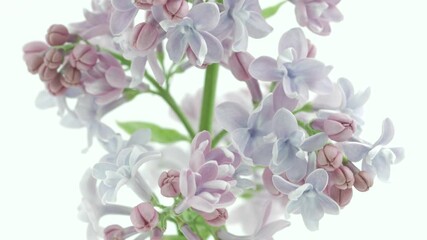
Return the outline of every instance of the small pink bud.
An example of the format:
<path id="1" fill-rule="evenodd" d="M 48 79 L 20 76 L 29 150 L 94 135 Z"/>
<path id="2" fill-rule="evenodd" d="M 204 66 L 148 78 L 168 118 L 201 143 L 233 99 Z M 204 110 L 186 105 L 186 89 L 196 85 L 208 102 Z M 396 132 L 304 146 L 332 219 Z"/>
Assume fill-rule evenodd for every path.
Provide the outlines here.
<path id="1" fill-rule="evenodd" d="M 273 184 L 272 179 L 273 174 L 271 170 L 269 168 L 265 168 L 265 169 L 262 176 L 263 183 L 266 190 L 271 194 L 275 196 L 279 196 L 281 193 L 277 190 Z"/>
<path id="2" fill-rule="evenodd" d="M 188 15 L 189 10 L 189 6 L 186 0 L 168 0 L 166 4 L 165 4 L 163 8 L 165 13 L 169 19 L 174 20 L 181 19 Z"/>
<path id="3" fill-rule="evenodd" d="M 359 171 L 361 172 L 356 173 L 354 177 L 355 177 L 354 187 L 359 191 L 361 192 L 365 192 L 369 190 L 369 188 L 373 186 L 373 178 L 368 172 L 364 171 Z"/>
<path id="4" fill-rule="evenodd" d="M 147 232 L 155 228 L 158 223 L 158 213 L 150 203 L 141 203 L 133 209 L 130 216 L 132 224 L 138 232 Z"/>
<path id="5" fill-rule="evenodd" d="M 28 54 L 24 55 L 24 60 L 26 64 L 27 68 L 30 73 L 34 74 L 38 73 L 40 67 L 43 65 L 44 61 L 42 54 Z"/>
<path id="6" fill-rule="evenodd" d="M 163 231 L 159 228 L 157 227 L 152 230 L 150 240 L 162 240 L 163 236 Z"/>
<path id="7" fill-rule="evenodd" d="M 167 172 L 163 172 L 160 176 L 158 182 L 159 186 L 161 189 L 161 194 L 166 197 L 175 197 L 179 195 L 180 194 L 179 179 L 180 174 L 178 171 L 174 170 L 170 170 Z"/>
<path id="8" fill-rule="evenodd" d="M 343 154 L 341 152 L 337 147 L 331 144 L 326 144 L 322 149 L 318 151 L 317 158 L 317 160 L 318 166 L 323 168 L 328 171 L 333 171 L 342 165 Z"/>
<path id="9" fill-rule="evenodd" d="M 35 42 L 31 42 L 24 45 L 23 50 L 23 51 L 25 55 L 30 54 L 39 53 L 43 53 L 49 49 L 49 46 L 47 45 L 43 42 L 37 41 L 33 41 Z"/>
<path id="10" fill-rule="evenodd" d="M 340 166 L 340 167 L 334 170 L 331 174 L 331 179 L 334 183 L 337 188 L 344 190 L 352 187 L 355 181 L 354 175 L 353 173 L 348 167 L 344 166 Z"/>
<path id="11" fill-rule="evenodd" d="M 331 114 L 325 121 L 324 119 L 323 128 L 324 132 L 329 136 L 329 138 L 335 141 L 340 142 L 345 141 L 351 138 L 356 130 L 356 125 L 355 121 L 348 116 L 344 114 Z"/>
<path id="12" fill-rule="evenodd" d="M 94 47 L 87 45 L 77 45 L 72 51 L 70 55 L 69 59 L 71 66 L 72 66 L 82 71 L 86 71 L 89 70 L 94 67 L 98 59 L 98 56 L 96 51 Z"/>
<path id="13" fill-rule="evenodd" d="M 343 190 L 332 186 L 329 191 L 329 194 L 332 199 L 342 208 L 349 204 L 353 195 L 353 190 L 354 189 L 350 188 Z"/>
<path id="14" fill-rule="evenodd" d="M 42 63 L 38 69 L 39 76 L 41 80 L 47 82 L 52 80 L 57 77 L 58 73 L 56 69 L 52 69 L 47 67 L 47 65 L 43 63 L 43 65 Z"/>
<path id="15" fill-rule="evenodd" d="M 132 37 L 132 43 L 133 47 L 141 51 L 146 51 L 154 48 L 156 45 L 159 33 L 158 32 L 155 26 L 154 26 L 150 23 L 144 23 L 144 22 L 137 25 L 133 28 Z"/>
<path id="16" fill-rule="evenodd" d="M 65 91 L 66 89 L 62 84 L 63 75 L 62 77 L 59 73 L 56 78 L 53 79 L 47 83 L 47 88 L 50 93 L 55 96 L 57 96 L 62 95 Z"/>
<path id="17" fill-rule="evenodd" d="M 64 58 L 64 54 L 63 50 L 59 49 L 51 48 L 46 53 L 44 58 L 44 62 L 47 67 L 51 69 L 57 69 L 63 62 Z"/>
<path id="18" fill-rule="evenodd" d="M 166 0 L 135 0 L 134 4 L 137 8 L 145 10 L 150 10 L 153 5 L 155 6 L 159 5 L 163 5 L 168 1 Z"/>
<path id="19" fill-rule="evenodd" d="M 214 226 L 218 227 L 224 225 L 226 221 L 228 218 L 228 212 L 225 208 L 221 208 L 219 209 L 215 209 L 213 212 L 209 213 L 203 212 L 199 212 L 199 213 L 206 221 L 206 222 L 212 226 Z"/>
<path id="20" fill-rule="evenodd" d="M 57 46 L 62 45 L 68 41 L 69 35 L 68 29 L 63 25 L 59 24 L 54 24 L 49 28 L 47 33 L 46 36 L 46 41 L 49 45 L 53 46 Z"/>
<path id="21" fill-rule="evenodd" d="M 104 229 L 104 239 L 107 240 L 123 240 L 124 238 L 123 229 L 121 226 L 117 225 L 111 225 Z"/>
<path id="22" fill-rule="evenodd" d="M 317 53 L 317 49 L 315 45 L 313 44 L 312 43 L 310 40 L 307 40 L 308 48 L 307 58 L 315 58 Z"/>
<path id="23" fill-rule="evenodd" d="M 63 74 L 64 76 L 62 79 L 62 84 L 67 87 L 71 87 L 79 85 L 81 82 L 81 72 L 77 69 L 69 65 L 66 65 L 63 70 Z"/>

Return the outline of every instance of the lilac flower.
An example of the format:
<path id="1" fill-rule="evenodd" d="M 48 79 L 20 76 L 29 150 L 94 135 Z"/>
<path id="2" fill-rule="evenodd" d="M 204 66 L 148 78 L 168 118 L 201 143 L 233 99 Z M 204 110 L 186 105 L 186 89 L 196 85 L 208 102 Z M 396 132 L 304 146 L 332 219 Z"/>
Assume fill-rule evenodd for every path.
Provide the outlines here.
<path id="1" fill-rule="evenodd" d="M 307 228 L 312 231 L 318 230 L 319 221 L 324 215 L 324 213 L 333 214 L 339 214 L 339 207 L 336 202 L 324 193 L 323 193 L 328 183 L 328 173 L 323 169 L 317 169 L 310 173 L 307 177 L 304 184 L 300 186 L 290 182 L 277 175 L 273 175 L 273 184 L 280 192 L 288 196 L 289 201 L 286 207 L 286 214 L 295 213 L 300 213 Z"/>
<path id="2" fill-rule="evenodd" d="M 298 23 L 303 27 L 307 27 L 313 32 L 320 35 L 329 35 L 331 31 L 330 22 L 339 22 L 343 20 L 343 16 L 336 6 L 341 0 L 291 0 L 295 5 L 295 11 Z"/>
<path id="3" fill-rule="evenodd" d="M 181 193 L 184 198 L 175 209 L 175 212 L 179 214 L 191 207 L 197 210 L 208 213 L 213 211 L 218 208 L 223 208 L 232 204 L 235 200 L 234 194 L 230 191 L 231 187 L 235 185 L 235 181 L 232 177 L 235 170 L 232 164 L 235 155 L 223 148 L 211 148 L 211 139 L 209 133 L 205 131 L 196 135 L 192 143 L 192 152 L 190 162 L 190 168 L 182 170 L 180 174 L 180 187 Z"/>
<path id="4" fill-rule="evenodd" d="M 391 120 L 387 118 L 383 122 L 383 128 L 382 133 L 379 139 L 372 145 L 367 144 L 358 142 L 347 142 L 342 144 L 344 152 L 350 161 L 357 162 L 363 159 L 362 166 L 362 170 L 366 171 L 373 176 L 377 175 L 379 179 L 383 181 L 387 181 L 390 176 L 390 166 L 399 162 L 404 158 L 404 148 L 386 148 L 385 145 L 389 144 L 393 138 L 394 134 L 394 128 Z"/>
<path id="5" fill-rule="evenodd" d="M 273 235 L 284 228 L 289 226 L 291 224 L 284 220 L 279 220 L 271 221 L 270 216 L 272 212 L 272 206 L 271 202 L 267 202 L 260 205 L 262 209 L 261 211 L 262 217 L 257 216 L 256 220 L 258 221 L 257 225 L 255 229 L 251 235 L 242 236 L 238 236 L 228 232 L 222 228 L 218 233 L 219 239 L 224 240 L 254 240 L 263 239 L 268 240 L 273 239 Z"/>
<path id="6" fill-rule="evenodd" d="M 307 101 L 309 94 L 309 90 L 319 94 L 329 94 L 333 89 L 328 75 L 333 67 L 326 66 L 321 62 L 312 58 L 307 58 L 308 52 L 308 46 L 307 41 L 301 29 L 295 28 L 285 33 L 282 37 L 279 44 L 279 56 L 277 61 L 269 57 L 260 57 L 253 62 L 249 68 L 250 74 L 255 78 L 262 81 L 269 81 L 282 83 L 283 90 L 286 95 L 291 98 L 300 98 Z"/>
<path id="7" fill-rule="evenodd" d="M 196 61 L 197 65 L 201 66 L 205 63 L 212 63 L 219 62 L 222 57 L 223 49 L 219 40 L 210 33 L 208 32 L 216 27 L 219 21 L 219 10 L 217 5 L 213 3 L 203 3 L 193 6 L 188 15 L 178 22 L 174 22 L 169 20 L 162 21 L 161 24 L 167 32 L 168 41 L 166 46 L 170 59 L 176 63 L 180 61 L 188 49 L 191 52 L 197 60 Z"/>
<path id="8" fill-rule="evenodd" d="M 125 184 L 129 186 L 143 201 L 150 201 L 151 197 L 151 189 L 145 181 L 138 171 L 141 166 L 148 161 L 160 158 L 160 154 L 151 150 L 145 145 L 148 143 L 151 134 L 149 130 L 140 130 L 132 135 L 129 141 L 123 141 L 120 136 L 116 136 L 109 139 L 105 142 L 104 146 L 109 153 L 102 158 L 99 163 L 95 164 L 93 168 L 93 177 L 102 181 L 98 188 L 104 202 L 111 202 L 115 201 L 118 190 Z"/>
<path id="9" fill-rule="evenodd" d="M 113 35 L 118 35 L 125 31 L 131 24 L 133 21 L 139 10 L 134 0 L 111 0 L 111 1 L 113 8 L 111 15 L 110 24 L 110 30 Z"/>
<path id="10" fill-rule="evenodd" d="M 247 51 L 248 37 L 258 38 L 262 38 L 268 35 L 273 29 L 265 20 L 262 16 L 258 0 L 224 0 L 224 10 L 221 14 L 218 26 L 211 32 L 221 40 L 231 36 L 232 40 L 232 47 L 233 51 L 238 52 Z"/>

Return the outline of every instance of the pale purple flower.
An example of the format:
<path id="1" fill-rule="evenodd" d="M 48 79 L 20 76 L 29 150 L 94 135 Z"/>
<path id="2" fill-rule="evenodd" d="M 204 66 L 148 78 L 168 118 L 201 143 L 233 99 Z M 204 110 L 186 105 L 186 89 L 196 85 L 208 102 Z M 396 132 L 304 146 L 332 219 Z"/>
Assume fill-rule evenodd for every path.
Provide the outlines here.
<path id="1" fill-rule="evenodd" d="M 324 213 L 333 214 L 339 214 L 339 207 L 337 203 L 323 192 L 328 184 L 328 173 L 323 169 L 316 169 L 307 176 L 303 185 L 298 185 L 290 182 L 277 175 L 273 175 L 273 183 L 280 192 L 288 196 L 289 201 L 286 207 L 286 214 L 297 213 L 301 214 L 306 227 L 311 231 L 318 230 L 320 219 L 324 217 Z"/>
<path id="2" fill-rule="evenodd" d="M 119 189 L 126 184 L 144 201 L 150 201 L 151 197 L 151 189 L 138 171 L 143 164 L 149 161 L 160 158 L 160 153 L 153 151 L 146 145 L 150 138 L 150 130 L 140 130 L 132 135 L 129 141 L 123 141 L 120 136 L 116 136 L 109 139 L 105 142 L 104 146 L 109 153 L 102 158 L 99 163 L 95 164 L 93 168 L 93 177 L 102 181 L 98 188 L 99 194 L 101 195 L 104 202 L 114 202 Z"/>
<path id="3" fill-rule="evenodd" d="M 307 41 L 301 29 L 295 28 L 285 33 L 282 37 L 279 44 L 279 56 L 277 60 L 264 56 L 257 59 L 253 62 L 249 68 L 250 74 L 255 78 L 262 81 L 277 82 L 282 83 L 283 90 L 286 95 L 291 98 L 300 98 L 303 100 L 307 100 L 309 96 L 309 90 L 319 94 L 328 94 L 333 90 L 333 86 L 328 76 L 332 68 L 313 58 L 307 58 L 308 52 L 308 46 Z"/>
<path id="4" fill-rule="evenodd" d="M 272 205 L 271 201 L 266 203 L 264 201 L 261 205 L 252 206 L 261 209 L 254 211 L 260 212 L 261 215 L 257 215 L 255 219 L 246 219 L 249 221 L 254 220 L 257 222 L 254 230 L 250 235 L 240 236 L 235 235 L 223 229 L 218 232 L 219 239 L 224 240 L 261 240 L 259 239 L 267 240 L 272 240 L 274 234 L 281 230 L 290 225 L 290 223 L 284 220 L 277 220 L 271 221 L 270 216 L 272 212 Z"/>
<path id="5" fill-rule="evenodd" d="M 91 39 L 100 36 L 107 36 L 111 35 L 110 28 L 109 29 L 112 7 L 111 0 L 92 0 L 92 11 L 84 10 L 85 21 L 70 24 L 70 32 L 78 35 L 85 39 Z"/>
<path id="6" fill-rule="evenodd" d="M 167 32 L 167 36 L 168 40 L 166 48 L 171 60 L 176 63 L 182 59 L 187 50 L 191 52 L 197 60 L 196 62 L 199 67 L 206 63 L 215 63 L 221 60 L 223 52 L 223 48 L 219 40 L 213 35 L 209 31 L 215 28 L 219 21 L 219 10 L 217 5 L 213 3 L 202 3 L 193 6 L 188 15 L 178 22 L 174 22 L 169 20 L 162 21 L 161 24 Z"/>
<path id="7" fill-rule="evenodd" d="M 189 164 L 191 168 L 182 170 L 180 174 L 180 187 L 181 193 L 184 198 L 174 210 L 178 215 L 190 207 L 197 210 L 205 212 L 213 212 L 215 209 L 230 206 L 236 199 L 234 195 L 231 191 L 231 187 L 235 185 L 235 181 L 232 177 L 234 173 L 235 169 L 232 164 L 234 159 L 233 153 L 224 148 L 211 148 L 211 141 L 210 134 L 205 131 L 196 135 L 192 143 L 192 152 Z"/>
<path id="8" fill-rule="evenodd" d="M 261 14 L 261 9 L 258 0 L 224 0 L 224 12 L 222 10 L 218 26 L 211 32 L 221 40 L 231 37 L 232 41 L 232 47 L 233 51 L 238 52 L 246 51 L 247 49 L 249 36 L 255 38 L 262 38 L 268 35 L 273 29 L 264 19 Z"/>
<path id="9" fill-rule="evenodd" d="M 329 35 L 331 31 L 330 22 L 339 22 L 343 20 L 343 16 L 336 6 L 341 0 L 291 0 L 295 5 L 295 12 L 298 23 L 303 27 L 307 27 L 313 32 L 320 35 Z"/>
<path id="10" fill-rule="evenodd" d="M 376 175 L 380 180 L 385 181 L 389 180 L 390 174 L 390 169 L 391 165 L 400 162 L 404 157 L 404 148 L 390 148 L 384 147 L 390 143 L 393 138 L 394 134 L 394 127 L 390 119 L 386 118 L 383 122 L 383 126 L 382 133 L 379 139 L 372 145 L 364 143 L 356 142 L 346 142 L 342 144 L 344 152 L 350 161 L 357 162 L 363 159 L 362 166 L 362 170 L 366 171 L 374 176 Z"/>
<path id="11" fill-rule="evenodd" d="M 111 0 L 112 8 L 113 6 L 112 10 L 110 22 L 110 30 L 113 35 L 119 35 L 123 32 L 129 27 L 130 27 L 139 10 L 135 1 L 136 0 Z"/>
<path id="12" fill-rule="evenodd" d="M 108 54 L 102 53 L 98 53 L 98 63 L 91 69 L 89 71 L 83 72 L 81 80 L 83 84 L 84 88 L 87 93 L 96 97 L 96 103 L 100 105 L 105 105 L 119 99 L 122 95 L 124 89 L 129 86 L 130 82 L 130 78 L 126 76 L 124 71 L 121 65 L 115 58 Z"/>

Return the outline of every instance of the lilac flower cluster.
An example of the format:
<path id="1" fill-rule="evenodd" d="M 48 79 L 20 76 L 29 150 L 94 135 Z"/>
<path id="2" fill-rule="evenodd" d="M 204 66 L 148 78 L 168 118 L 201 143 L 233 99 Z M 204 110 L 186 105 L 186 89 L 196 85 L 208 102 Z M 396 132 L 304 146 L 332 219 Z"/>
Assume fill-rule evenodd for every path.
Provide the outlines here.
<path id="1" fill-rule="evenodd" d="M 404 158 L 403 148 L 387 147 L 394 137 L 394 128 L 390 119 L 385 118 L 380 138 L 372 144 L 361 138 L 364 122 L 362 117 L 363 107 L 370 95 L 370 88 L 357 93 L 349 80 L 342 78 L 335 82 L 329 78 L 332 67 L 315 58 L 317 49 L 306 37 L 301 28 L 293 28 L 284 32 L 279 42 L 277 56 L 254 57 L 248 51 L 249 38 L 264 38 L 274 30 L 265 19 L 277 12 L 283 3 L 262 10 L 258 0 L 187 1 L 183 0 L 92 0 L 92 10 L 85 10 L 85 20 L 67 26 L 55 24 L 48 29 L 45 42 L 31 42 L 24 46 L 24 59 L 29 72 L 39 76 L 46 88 L 36 100 L 40 108 L 57 107 L 63 125 L 72 128 L 87 128 L 89 147 L 95 138 L 107 152 L 85 174 L 80 185 L 83 198 L 79 208 L 80 218 L 88 224 L 87 239 L 123 240 L 128 239 L 187 239 L 192 240 L 212 238 L 226 240 L 251 239 L 273 239 L 273 235 L 291 224 L 287 221 L 291 214 L 300 215 L 306 227 L 313 231 L 318 229 L 320 220 L 327 214 L 336 214 L 351 201 L 354 189 L 363 192 L 371 188 L 376 177 L 382 181 L 389 181 L 392 166 Z M 173 112 L 173 118 L 181 122 L 188 133 L 145 122 L 125 122 L 118 125 L 131 136 L 126 139 L 102 121 L 105 115 L 142 94 L 153 94 L 163 99 Z M 331 34 L 330 22 L 338 22 L 343 18 L 337 7 L 339 0 L 291 0 L 299 24 L 320 35 Z M 186 97 L 180 107 L 170 92 L 172 78 L 192 67 L 206 70 L 204 90 Z M 220 66 L 230 71 L 236 79 L 245 83 L 247 87 L 244 91 L 233 92 L 216 106 L 215 91 Z M 128 223 L 125 227 L 112 223 L 105 226 L 100 226 L 101 218 L 108 215 L 127 215 Z M 132 207 L 118 204 L 123 187 L 128 187 L 139 201 Z M 233 219 L 245 219 L 242 227 L 246 235 L 238 236 L 227 225 L 233 223 Z M 172 146 L 178 140 L 189 143 L 187 151 Z M 143 16 L 143 22 L 136 22 L 138 14 Z M 240 207 L 237 198 L 244 200 Z M 176 225 L 176 232 L 170 227 Z"/>

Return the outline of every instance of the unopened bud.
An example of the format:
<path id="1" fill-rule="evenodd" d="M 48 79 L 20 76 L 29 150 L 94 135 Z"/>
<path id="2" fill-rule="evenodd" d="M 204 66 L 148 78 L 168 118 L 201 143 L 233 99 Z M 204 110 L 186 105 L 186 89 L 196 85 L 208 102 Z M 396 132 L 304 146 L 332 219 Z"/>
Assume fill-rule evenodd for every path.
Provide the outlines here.
<path id="1" fill-rule="evenodd" d="M 365 192 L 369 190 L 369 188 L 373 186 L 373 178 L 368 172 L 364 171 L 359 171 L 361 172 L 356 173 L 354 177 L 355 177 L 354 187 L 359 191 L 361 192 Z"/>
<path id="2" fill-rule="evenodd" d="M 154 26 L 150 23 L 144 23 L 144 22 L 137 25 L 133 28 L 132 39 L 132 44 L 135 49 L 142 51 L 146 51 L 154 48 L 156 45 L 158 37 L 158 32 L 155 26 Z"/>
<path id="3" fill-rule="evenodd" d="M 104 229 L 104 239 L 107 240 L 123 240 L 124 238 L 123 229 L 121 226 L 117 225 L 111 225 Z"/>
<path id="4" fill-rule="evenodd" d="M 46 53 L 44 58 L 44 62 L 47 67 L 51 69 L 57 69 L 63 62 L 64 58 L 64 54 L 63 50 L 59 49 L 51 48 Z"/>
<path id="5" fill-rule="evenodd" d="M 354 189 L 350 188 L 343 190 L 332 186 L 329 191 L 329 194 L 332 199 L 342 208 L 349 204 L 352 198 L 353 194 L 353 190 Z"/>
<path id="6" fill-rule="evenodd" d="M 262 176 L 263 183 L 266 190 L 271 194 L 275 196 L 279 196 L 281 194 L 276 188 L 273 184 L 272 178 L 273 174 L 271 170 L 269 168 L 265 168 L 265 169 Z"/>
<path id="7" fill-rule="evenodd" d="M 23 50 L 23 51 L 25 55 L 30 54 L 39 53 L 43 53 L 49 49 L 49 46 L 47 45 L 43 42 L 37 41 L 33 41 L 35 42 L 31 42 L 24 45 Z"/>
<path id="8" fill-rule="evenodd" d="M 158 184 L 161 189 L 161 194 L 166 197 L 175 197 L 179 195 L 180 194 L 179 179 L 180 174 L 178 171 L 174 170 L 170 170 L 167 172 L 163 172 L 160 176 L 158 182 Z"/>
<path id="9" fill-rule="evenodd" d="M 132 224 L 138 232 L 147 232 L 155 228 L 158 223 L 159 220 L 157 211 L 154 208 L 150 203 L 141 203 L 133 209 L 130 216 Z"/>
<path id="10" fill-rule="evenodd" d="M 97 53 L 94 47 L 87 45 L 77 45 L 72 51 L 70 55 L 69 59 L 71 66 L 72 66 L 82 71 L 86 71 L 89 70 L 94 67 L 97 61 L 98 57 Z"/>
<path id="11" fill-rule="evenodd" d="M 40 67 L 43 65 L 44 61 L 43 56 L 40 54 L 27 54 L 25 55 L 24 56 L 24 60 L 26 64 L 27 68 L 30 73 L 34 74 L 38 73 Z"/>
<path id="12" fill-rule="evenodd" d="M 199 212 L 199 213 L 206 221 L 206 222 L 212 226 L 217 226 L 215 227 L 223 226 L 228 218 L 228 212 L 225 208 L 219 208 L 221 209 L 216 209 L 212 212 L 210 213 L 203 212 Z"/>
<path id="13" fill-rule="evenodd" d="M 337 188 L 344 190 L 352 187 L 355 181 L 354 175 L 353 173 L 349 168 L 345 166 L 342 166 L 338 168 L 331 173 L 332 175 L 331 179 L 334 183 Z"/>
<path id="14" fill-rule="evenodd" d="M 189 6 L 186 0 L 168 0 L 166 4 L 165 4 L 163 8 L 166 15 L 169 19 L 173 20 L 180 19 L 184 18 L 188 14 L 189 10 Z"/>
<path id="15" fill-rule="evenodd" d="M 146 10 L 150 10 L 153 5 L 155 6 L 159 5 L 163 5 L 168 1 L 166 0 L 135 0 L 134 3 L 135 6 L 140 9 Z"/>
<path id="16" fill-rule="evenodd" d="M 307 58 L 315 58 L 317 53 L 317 49 L 315 45 L 313 44 L 312 43 L 310 40 L 307 40 L 308 49 Z"/>
<path id="17" fill-rule="evenodd" d="M 66 65 L 63 70 L 63 73 L 62 84 L 67 87 L 71 87 L 79 85 L 81 82 L 81 72 L 77 69 L 69 65 Z"/>
<path id="18" fill-rule="evenodd" d="M 52 69 L 47 67 L 47 65 L 43 63 L 43 65 L 42 63 L 38 69 L 39 76 L 42 81 L 48 82 L 52 80 L 57 77 L 58 73 L 56 69 Z"/>
<path id="19" fill-rule="evenodd" d="M 62 77 L 59 73 L 56 78 L 53 79 L 47 83 L 47 88 L 50 93 L 55 96 L 57 96 L 62 95 L 65 91 L 66 89 L 62 84 L 63 75 Z"/>
<path id="20" fill-rule="evenodd" d="M 157 227 L 153 229 L 151 233 L 150 240 L 162 240 L 163 238 L 163 231 L 159 228 Z"/>
<path id="21" fill-rule="evenodd" d="M 317 158 L 317 162 L 318 166 L 323 168 L 328 171 L 333 171 L 342 165 L 343 155 L 339 149 L 335 146 L 331 144 L 326 144 L 322 149 L 318 151 Z"/>
<path id="22" fill-rule="evenodd" d="M 46 41 L 49 45 L 54 46 L 58 46 L 62 45 L 68 41 L 69 35 L 68 29 L 63 25 L 59 24 L 54 24 L 49 28 L 47 33 L 46 36 Z"/>
<path id="23" fill-rule="evenodd" d="M 338 142 L 342 142 L 347 140 L 351 138 L 356 130 L 356 125 L 355 121 L 348 116 L 344 114 L 331 114 L 325 121 L 324 119 L 323 128 L 324 132 L 329 136 L 329 138 L 333 140 Z"/>

